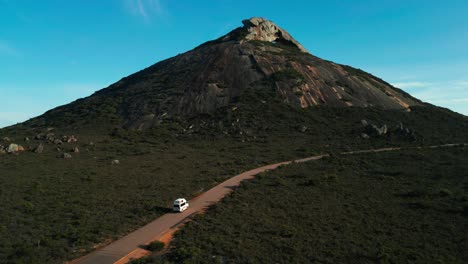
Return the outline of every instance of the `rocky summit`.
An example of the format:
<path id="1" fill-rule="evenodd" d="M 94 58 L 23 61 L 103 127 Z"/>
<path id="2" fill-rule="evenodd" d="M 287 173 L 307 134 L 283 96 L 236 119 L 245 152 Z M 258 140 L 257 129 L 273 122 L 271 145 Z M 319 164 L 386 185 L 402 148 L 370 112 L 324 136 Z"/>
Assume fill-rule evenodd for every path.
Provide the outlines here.
<path id="1" fill-rule="evenodd" d="M 276 99 L 298 108 L 321 106 L 340 107 L 376 107 L 384 109 L 399 109 L 410 112 L 412 106 L 419 105 L 421 102 L 384 81 L 361 70 L 321 59 L 311 54 L 286 31 L 267 19 L 261 18 L 252 18 L 244 21 L 242 26 L 215 40 L 207 42 L 190 51 L 160 62 L 127 77 L 88 97 L 50 111 L 32 122 L 45 126 L 58 124 L 49 122 L 65 116 L 69 117 L 67 123 L 72 123 L 84 116 L 92 116 L 94 121 L 105 114 L 113 116 L 119 126 L 135 129 L 143 129 L 155 126 L 164 118 L 177 116 L 181 117 L 213 112 L 217 109 L 235 104 L 243 93 L 250 90 L 261 90 L 273 93 Z"/>

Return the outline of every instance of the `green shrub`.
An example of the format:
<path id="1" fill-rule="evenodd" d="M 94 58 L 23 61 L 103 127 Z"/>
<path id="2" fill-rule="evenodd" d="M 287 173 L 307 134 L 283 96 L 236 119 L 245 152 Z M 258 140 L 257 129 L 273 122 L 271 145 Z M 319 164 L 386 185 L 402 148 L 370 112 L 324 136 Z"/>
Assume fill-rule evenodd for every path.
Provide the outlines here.
<path id="1" fill-rule="evenodd" d="M 444 188 L 440 190 L 439 193 L 442 197 L 445 197 L 453 195 L 451 194 L 453 193 L 449 190 L 445 188 Z"/>
<path id="2" fill-rule="evenodd" d="M 153 252 L 158 252 L 165 248 L 165 243 L 160 241 L 154 241 L 150 243 L 146 246 L 146 249 Z"/>

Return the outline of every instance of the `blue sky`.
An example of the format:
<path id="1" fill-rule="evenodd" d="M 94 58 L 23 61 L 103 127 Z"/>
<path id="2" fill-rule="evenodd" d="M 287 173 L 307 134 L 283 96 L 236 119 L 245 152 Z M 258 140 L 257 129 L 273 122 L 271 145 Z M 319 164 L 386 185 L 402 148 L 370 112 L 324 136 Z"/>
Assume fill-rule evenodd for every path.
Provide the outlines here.
<path id="1" fill-rule="evenodd" d="M 421 99 L 453 110 L 468 115 L 468 1 L 448 0 L 379 0 L 278 1 L 212 0 L 197 1 L 179 0 L 83 0 L 79 1 L 43 0 L 0 0 L 0 127 L 13 124 L 41 114 L 47 110 L 86 96 L 117 81 L 121 78 L 164 59 L 189 50 L 208 40 L 216 38 L 241 25 L 241 20 L 255 16 L 262 16 L 272 20 L 289 32 L 313 54 L 326 59 L 360 68 L 380 77 Z"/>

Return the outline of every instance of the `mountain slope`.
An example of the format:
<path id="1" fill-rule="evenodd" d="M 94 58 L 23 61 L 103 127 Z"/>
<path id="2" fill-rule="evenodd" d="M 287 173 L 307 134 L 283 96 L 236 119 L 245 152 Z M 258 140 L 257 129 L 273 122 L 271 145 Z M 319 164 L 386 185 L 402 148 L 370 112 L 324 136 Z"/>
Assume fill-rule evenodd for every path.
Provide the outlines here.
<path id="1" fill-rule="evenodd" d="M 127 77 L 89 97 L 55 109 L 36 119 L 30 123 L 46 125 L 66 125 L 89 122 L 98 119 L 113 119 L 116 125 L 137 129 L 142 129 L 156 126 L 165 116 L 191 116 L 202 113 L 209 113 L 236 102 L 241 94 L 250 89 L 262 89 L 273 94 L 284 102 L 299 108 L 313 107 L 321 105 L 335 107 L 378 107 L 384 109 L 398 109 L 410 111 L 410 107 L 420 105 L 419 101 L 375 77 L 360 70 L 323 60 L 310 54 L 284 30 L 267 20 L 259 18 L 244 20 L 244 27 L 239 28 L 216 40 L 205 43 L 191 51 L 163 61 Z M 62 116 L 68 116 L 69 122 L 58 122 Z"/>

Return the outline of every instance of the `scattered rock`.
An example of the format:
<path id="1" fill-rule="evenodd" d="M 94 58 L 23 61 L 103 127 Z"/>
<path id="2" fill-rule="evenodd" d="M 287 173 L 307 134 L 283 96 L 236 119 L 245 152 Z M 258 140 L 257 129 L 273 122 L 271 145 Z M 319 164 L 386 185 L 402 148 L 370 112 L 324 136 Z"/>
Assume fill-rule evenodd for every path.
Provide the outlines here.
<path id="1" fill-rule="evenodd" d="M 77 153 L 79 153 L 80 152 L 78 147 L 76 146 L 75 146 L 72 151 L 72 152 Z"/>
<path id="2" fill-rule="evenodd" d="M 365 130 L 361 135 L 362 138 L 371 138 L 377 136 L 385 136 L 391 138 L 408 138 L 414 140 L 416 140 L 416 136 L 414 135 L 414 131 L 404 126 L 401 122 L 393 128 L 389 129 L 388 128 L 386 124 L 385 124 L 380 127 L 374 124 L 372 124 L 364 120 L 360 120 L 363 125 L 366 123 Z"/>
<path id="3" fill-rule="evenodd" d="M 0 154 L 6 154 L 5 147 L 2 145 L 0 145 Z"/>
<path id="4" fill-rule="evenodd" d="M 1 139 L 5 142 L 9 142 L 12 140 L 8 137 L 4 137 Z"/>
<path id="5" fill-rule="evenodd" d="M 29 137 L 25 137 L 24 140 L 26 142 L 30 141 Z"/>
<path id="6" fill-rule="evenodd" d="M 62 140 L 58 139 L 54 139 L 56 140 L 53 140 L 53 143 L 56 145 L 62 145 L 63 144 Z"/>
<path id="7" fill-rule="evenodd" d="M 24 147 L 20 145 L 18 145 L 18 149 L 17 152 L 21 152 L 25 151 Z"/>
<path id="8" fill-rule="evenodd" d="M 366 127 L 366 131 L 368 135 L 375 135 L 379 136 L 386 135 L 388 131 L 388 129 L 386 125 L 385 124 L 381 127 L 379 128 L 377 125 L 373 124 L 371 125 L 367 125 Z"/>
<path id="9" fill-rule="evenodd" d="M 68 153 L 62 153 L 60 157 L 64 159 L 71 159 L 72 157 L 72 155 Z"/>
<path id="10" fill-rule="evenodd" d="M 363 119 L 362 121 L 361 119 L 361 124 L 364 126 L 368 126 L 368 122 L 367 121 Z"/>
<path id="11" fill-rule="evenodd" d="M 41 140 L 45 139 L 46 135 L 42 133 L 40 133 L 36 135 L 35 138 L 37 140 Z"/>
<path id="12" fill-rule="evenodd" d="M 35 153 L 41 154 L 43 152 L 44 148 L 43 144 L 41 143 L 32 151 Z"/>
<path id="13" fill-rule="evenodd" d="M 414 131 L 406 127 L 400 122 L 396 127 L 394 130 L 394 134 L 398 136 L 402 136 L 405 137 L 409 136 L 414 138 Z"/>
<path id="14" fill-rule="evenodd" d="M 45 139 L 49 141 L 50 142 L 54 142 L 55 138 L 55 134 L 53 133 L 48 133 L 47 135 L 46 133 Z"/>
<path id="15" fill-rule="evenodd" d="M 14 143 L 10 144 L 7 148 L 6 152 L 9 153 L 13 153 L 18 152 L 19 146 L 16 144 L 12 144 Z"/>
<path id="16" fill-rule="evenodd" d="M 73 135 L 71 135 L 67 141 L 69 143 L 74 143 L 78 141 L 78 139 Z"/>
<path id="17" fill-rule="evenodd" d="M 301 132 L 303 133 L 307 131 L 308 127 L 304 126 L 303 125 L 300 129 Z"/>
<path id="18" fill-rule="evenodd" d="M 116 165 L 120 164 L 120 161 L 118 160 L 112 160 L 111 163 L 112 165 Z"/>
<path id="19" fill-rule="evenodd" d="M 78 141 L 78 140 L 74 135 L 70 135 L 70 136 L 65 135 L 63 136 L 62 137 L 62 141 L 65 142 L 70 143 L 74 143 Z"/>

